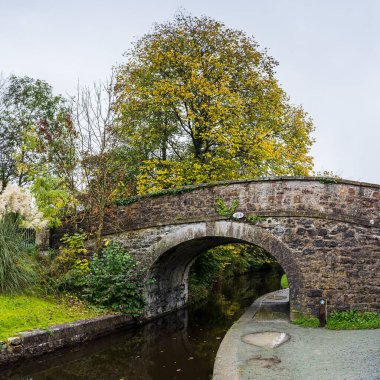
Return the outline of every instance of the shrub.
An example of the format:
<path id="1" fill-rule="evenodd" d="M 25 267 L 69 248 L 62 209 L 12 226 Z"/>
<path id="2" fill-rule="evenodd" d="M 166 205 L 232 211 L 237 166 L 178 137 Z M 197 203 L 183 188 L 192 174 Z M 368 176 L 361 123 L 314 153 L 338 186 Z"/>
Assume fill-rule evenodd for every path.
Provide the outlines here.
<path id="1" fill-rule="evenodd" d="M 61 244 L 58 251 L 51 251 L 49 256 L 40 259 L 40 261 L 44 261 L 45 269 L 41 277 L 45 278 L 45 282 L 43 285 L 47 287 L 50 292 L 54 293 L 58 291 L 72 291 L 81 292 L 86 282 L 86 276 L 89 272 L 87 256 L 88 252 L 84 245 L 85 241 L 89 235 L 77 232 L 71 235 L 65 234 L 61 240 Z"/>
<path id="2" fill-rule="evenodd" d="M 62 244 L 60 245 L 58 254 L 54 260 L 52 264 L 52 269 L 53 273 L 57 273 L 58 275 L 63 274 L 70 270 L 70 269 L 76 261 L 87 253 L 87 249 L 84 247 L 84 243 L 87 237 L 87 235 L 83 233 L 75 233 L 71 235 L 65 234 L 60 240 Z"/>
<path id="3" fill-rule="evenodd" d="M 140 268 L 139 263 L 130 255 L 125 250 L 119 243 L 112 242 L 104 248 L 100 254 L 95 254 L 90 264 L 90 270 L 84 292 L 84 297 L 90 302 L 96 305 L 108 308 L 115 311 L 134 316 L 141 314 L 144 308 L 143 289 L 146 282 L 144 279 L 145 270 Z"/>
<path id="4" fill-rule="evenodd" d="M 37 272 L 36 261 L 30 251 L 35 247 L 28 241 L 25 228 L 38 229 L 44 228 L 47 223 L 43 220 L 42 215 L 34 204 L 34 200 L 29 191 L 12 184 L 8 184 L 4 190 L 0 183 L 0 293 L 16 293 L 30 287 L 35 281 L 37 277 Z"/>
<path id="5" fill-rule="evenodd" d="M 71 266 L 69 270 L 64 274 L 60 280 L 59 284 L 59 288 L 63 290 L 79 293 L 86 287 L 89 273 L 90 273 L 89 262 L 87 259 L 77 259 Z"/>

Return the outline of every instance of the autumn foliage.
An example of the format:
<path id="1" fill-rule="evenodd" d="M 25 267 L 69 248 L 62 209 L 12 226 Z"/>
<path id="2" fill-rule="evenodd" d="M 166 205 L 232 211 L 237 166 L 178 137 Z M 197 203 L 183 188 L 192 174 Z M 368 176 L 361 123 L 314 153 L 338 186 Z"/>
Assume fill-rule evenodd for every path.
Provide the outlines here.
<path id="1" fill-rule="evenodd" d="M 126 54 L 127 62 L 117 68 L 117 107 L 120 117 L 118 136 L 124 140 L 140 163 L 137 176 L 138 192 L 142 193 L 190 184 L 222 180 L 275 175 L 307 175 L 312 167 L 312 157 L 308 155 L 312 142 L 310 134 L 313 130 L 312 122 L 303 109 L 290 104 L 289 99 L 277 81 L 274 70 L 277 62 L 258 46 L 254 39 L 240 31 L 227 28 L 224 24 L 207 17 L 196 17 L 178 14 L 172 22 L 155 25 L 152 31 L 138 40 Z"/>

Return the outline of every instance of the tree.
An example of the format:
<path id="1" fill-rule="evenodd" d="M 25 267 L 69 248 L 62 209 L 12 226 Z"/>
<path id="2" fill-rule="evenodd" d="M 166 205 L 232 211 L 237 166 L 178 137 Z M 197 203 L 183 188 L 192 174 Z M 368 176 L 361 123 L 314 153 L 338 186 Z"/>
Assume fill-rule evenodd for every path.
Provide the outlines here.
<path id="1" fill-rule="evenodd" d="M 42 156 L 41 148 L 38 144 L 38 132 L 40 125 L 58 123 L 66 112 L 65 101 L 62 97 L 53 95 L 51 86 L 41 80 L 37 80 L 27 77 L 18 77 L 13 75 L 1 81 L 0 86 L 0 179 L 3 189 L 10 182 L 14 182 L 21 186 L 31 181 L 40 169 Z"/>
<path id="2" fill-rule="evenodd" d="M 70 115 L 64 123 L 49 125 L 42 125 L 40 129 L 41 142 L 53 168 L 53 173 L 61 178 L 61 183 L 72 195 L 76 202 L 75 209 L 70 209 L 73 222 L 78 222 L 78 218 L 87 218 L 90 227 L 96 238 L 97 248 L 100 248 L 104 226 L 105 210 L 112 202 L 116 195 L 119 184 L 124 178 L 124 166 L 117 160 L 118 154 L 118 142 L 114 137 L 113 130 L 117 124 L 114 109 L 114 87 L 113 76 L 106 83 L 78 89 L 77 94 L 70 101 Z M 47 195 L 53 193 L 49 191 Z"/>
<path id="3" fill-rule="evenodd" d="M 119 136 L 125 140 L 133 153 L 143 161 L 139 168 L 138 189 L 140 193 L 181 185 L 219 180 L 274 175 L 307 175 L 312 166 L 312 158 L 308 155 L 312 140 L 309 136 L 313 129 L 312 122 L 301 107 L 292 106 L 274 76 L 276 61 L 265 52 L 260 50 L 258 44 L 243 32 L 227 28 L 224 24 L 207 17 L 196 17 L 178 14 L 172 22 L 155 25 L 152 32 L 145 35 L 135 43 L 132 49 L 126 53 L 127 62 L 118 68 L 116 88 L 117 94 L 117 108 L 120 114 Z"/>

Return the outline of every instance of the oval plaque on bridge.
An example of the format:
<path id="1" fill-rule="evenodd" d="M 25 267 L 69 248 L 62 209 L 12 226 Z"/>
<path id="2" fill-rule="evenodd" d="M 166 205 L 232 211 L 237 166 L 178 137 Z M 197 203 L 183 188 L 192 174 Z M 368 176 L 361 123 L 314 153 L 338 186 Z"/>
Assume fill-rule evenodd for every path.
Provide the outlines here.
<path id="1" fill-rule="evenodd" d="M 232 215 L 234 219 L 242 219 L 244 217 L 244 213 L 240 212 L 236 212 Z"/>

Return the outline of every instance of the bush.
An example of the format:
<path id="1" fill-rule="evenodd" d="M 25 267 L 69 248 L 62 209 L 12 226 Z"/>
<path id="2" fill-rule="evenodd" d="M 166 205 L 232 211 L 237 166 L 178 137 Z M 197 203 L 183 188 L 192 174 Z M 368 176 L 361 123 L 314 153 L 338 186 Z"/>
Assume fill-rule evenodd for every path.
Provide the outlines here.
<path id="1" fill-rule="evenodd" d="M 52 252 L 49 271 L 46 276 L 53 280 L 51 282 L 53 286 L 52 291 L 60 291 L 81 292 L 86 283 L 86 277 L 89 271 L 89 264 L 86 256 L 88 256 L 88 252 L 84 244 L 89 235 L 77 232 L 71 235 L 65 234 L 61 240 L 61 244 L 58 252 Z"/>
<path id="2" fill-rule="evenodd" d="M 19 219 L 13 214 L 7 214 L 0 218 L 0 293 L 14 293 L 22 291 L 32 285 L 36 279 L 35 264 L 32 256 L 29 252 L 25 245 L 23 230 L 19 228 Z"/>
<path id="3" fill-rule="evenodd" d="M 143 289 L 146 283 L 144 279 L 145 270 L 141 269 L 138 262 L 130 255 L 126 251 L 119 243 L 112 242 L 102 250 L 101 254 L 95 254 L 90 264 L 90 270 L 87 279 L 87 283 L 84 289 L 84 297 L 90 302 L 96 305 L 129 315 L 136 316 L 142 313 L 145 304 L 143 296 Z"/>
<path id="4" fill-rule="evenodd" d="M 85 241 L 88 236 L 84 233 L 78 233 L 78 232 L 71 235 L 65 234 L 60 240 L 62 244 L 60 245 L 58 254 L 52 263 L 52 273 L 59 276 L 69 271 L 78 259 L 82 258 L 87 254 L 87 250 L 84 246 Z"/>
<path id="5" fill-rule="evenodd" d="M 59 285 L 59 289 L 78 293 L 80 296 L 80 292 L 87 286 L 88 276 L 90 272 L 89 265 L 89 261 L 86 259 L 77 259 L 71 266 L 71 268 L 64 274 L 60 280 Z"/>

